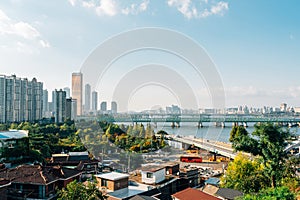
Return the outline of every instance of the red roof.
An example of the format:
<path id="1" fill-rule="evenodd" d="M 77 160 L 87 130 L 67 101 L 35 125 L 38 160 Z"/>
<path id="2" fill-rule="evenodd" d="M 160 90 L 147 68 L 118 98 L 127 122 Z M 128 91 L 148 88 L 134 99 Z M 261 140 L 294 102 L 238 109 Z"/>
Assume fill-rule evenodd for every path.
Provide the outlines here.
<path id="1" fill-rule="evenodd" d="M 198 190 L 192 188 L 188 188 L 184 190 L 183 190 L 172 195 L 174 197 L 180 200 L 220 200 L 219 198 L 215 197 Z"/>
<path id="2" fill-rule="evenodd" d="M 43 167 L 39 165 L 22 165 L 12 169 L 8 169 L 0 171 L 0 178 L 4 178 L 10 180 L 13 182 L 32 184 L 36 184 L 45 185 L 53 181 L 56 181 L 60 179 L 68 179 L 74 176 L 77 176 L 81 174 L 78 170 L 74 170 L 60 167 L 61 166 L 55 166 Z"/>

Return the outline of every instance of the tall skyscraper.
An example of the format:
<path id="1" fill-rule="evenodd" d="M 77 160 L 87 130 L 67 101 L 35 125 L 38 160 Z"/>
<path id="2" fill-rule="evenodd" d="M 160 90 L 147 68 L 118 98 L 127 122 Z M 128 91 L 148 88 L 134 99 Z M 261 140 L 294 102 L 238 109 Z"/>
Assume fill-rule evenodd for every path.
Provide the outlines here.
<path id="1" fill-rule="evenodd" d="M 66 98 L 70 98 L 71 97 L 70 92 L 70 88 L 69 87 L 65 87 L 64 89 L 63 87 L 63 91 L 67 92 L 66 93 Z"/>
<path id="2" fill-rule="evenodd" d="M 52 105 L 51 103 L 52 107 L 50 109 L 51 113 L 52 111 L 52 116 L 54 116 L 56 111 L 56 90 L 52 91 Z"/>
<path id="3" fill-rule="evenodd" d="M 48 92 L 45 88 L 45 90 L 43 90 L 43 117 L 48 117 L 49 107 L 48 96 Z"/>
<path id="4" fill-rule="evenodd" d="M 116 114 L 117 112 L 117 103 L 114 101 L 112 101 L 111 104 L 111 112 L 112 114 Z"/>
<path id="5" fill-rule="evenodd" d="M 41 119 L 43 114 L 43 83 L 39 82 L 34 78 L 30 82 L 26 79 L 16 77 L 15 75 L 10 76 L 0 75 L 0 122 L 4 123 L 9 122 L 31 121 L 35 121 Z"/>
<path id="6" fill-rule="evenodd" d="M 58 91 L 59 90 L 55 90 L 56 103 L 55 108 L 55 122 L 58 123 L 63 123 L 66 118 L 66 92 L 61 89 Z"/>
<path id="7" fill-rule="evenodd" d="M 76 72 L 78 73 L 72 73 L 72 98 L 77 100 L 77 115 L 82 115 L 82 98 L 83 80 L 83 76 L 81 72 Z"/>
<path id="8" fill-rule="evenodd" d="M 90 84 L 86 84 L 85 87 L 85 102 L 84 107 L 86 112 L 88 113 L 90 111 L 91 107 L 90 105 L 91 101 L 91 88 Z"/>
<path id="9" fill-rule="evenodd" d="M 95 91 L 93 91 L 92 94 L 92 111 L 95 112 L 97 111 L 98 107 L 97 108 L 98 102 L 98 93 Z"/>
<path id="10" fill-rule="evenodd" d="M 100 109 L 102 112 L 106 112 L 107 110 L 107 102 L 103 101 L 105 102 L 101 102 Z"/>

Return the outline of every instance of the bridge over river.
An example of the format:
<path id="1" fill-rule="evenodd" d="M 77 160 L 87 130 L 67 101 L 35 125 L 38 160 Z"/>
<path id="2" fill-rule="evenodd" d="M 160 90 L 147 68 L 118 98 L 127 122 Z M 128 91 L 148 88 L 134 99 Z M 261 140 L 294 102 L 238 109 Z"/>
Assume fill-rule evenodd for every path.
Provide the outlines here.
<path id="1" fill-rule="evenodd" d="M 111 115 L 101 115 L 95 118 L 100 121 L 124 123 L 154 123 L 168 122 L 172 124 L 172 126 L 180 126 L 180 122 L 190 122 L 197 123 L 199 127 L 203 127 L 202 123 L 207 122 L 213 122 L 217 126 L 225 126 L 225 123 L 230 123 L 236 125 L 240 123 L 247 126 L 247 123 L 270 122 L 278 123 L 284 125 L 294 126 L 300 124 L 300 116 L 288 116 L 274 115 L 270 116 L 262 115 L 240 115 L 216 114 L 212 115 L 204 114 L 113 114 Z"/>
<path id="2" fill-rule="evenodd" d="M 199 148 L 204 149 L 208 151 L 216 153 L 226 157 L 234 159 L 237 154 L 233 149 L 231 146 L 231 144 L 221 142 L 198 139 L 186 136 L 185 137 L 176 135 L 170 138 L 170 142 L 171 144 L 173 140 L 174 141 L 182 143 L 183 148 L 186 149 L 191 145 L 193 145 Z"/>
<path id="3" fill-rule="evenodd" d="M 186 149 L 191 145 L 193 145 L 199 148 L 204 149 L 211 152 L 216 153 L 223 156 L 234 159 L 238 152 L 234 152 L 234 151 L 230 143 L 227 143 L 215 141 L 205 140 L 188 136 L 182 136 L 176 135 L 174 136 L 170 136 L 169 145 L 173 146 L 172 145 L 172 141 L 174 141 L 182 143 L 182 148 Z M 300 140 L 297 140 L 287 145 L 284 151 L 289 152 L 293 152 L 295 148 L 299 149 L 299 150 L 296 154 L 292 155 L 295 156 L 299 157 L 300 155 Z M 251 155 L 246 153 L 245 153 L 247 155 Z"/>

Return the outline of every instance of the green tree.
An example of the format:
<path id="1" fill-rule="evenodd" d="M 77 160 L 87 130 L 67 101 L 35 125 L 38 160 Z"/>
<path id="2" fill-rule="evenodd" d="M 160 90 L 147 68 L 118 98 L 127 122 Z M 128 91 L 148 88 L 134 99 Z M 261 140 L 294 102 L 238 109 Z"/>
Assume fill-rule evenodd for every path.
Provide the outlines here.
<path id="1" fill-rule="evenodd" d="M 243 127 L 233 127 L 230 138 L 234 149 L 237 151 L 242 151 L 250 153 L 254 155 L 259 155 L 263 160 L 264 171 L 265 175 L 269 178 L 272 187 L 276 187 L 278 181 L 282 179 L 285 166 L 285 162 L 287 158 L 287 153 L 283 150 L 286 146 L 286 141 L 290 136 L 289 130 L 285 130 L 278 126 L 271 123 L 261 123 L 255 125 L 255 129 L 253 133 L 249 134 Z"/>
<path id="2" fill-rule="evenodd" d="M 243 197 L 237 199 L 246 200 L 295 200 L 295 194 L 292 192 L 286 187 L 277 187 L 275 188 L 269 188 L 261 191 L 257 194 L 248 194 Z"/>
<path id="3" fill-rule="evenodd" d="M 103 200 L 107 199 L 107 197 L 103 195 L 101 191 L 97 188 L 95 183 L 88 182 L 87 186 L 82 183 L 78 182 L 75 180 L 67 185 L 66 188 L 61 189 L 63 190 L 58 191 L 58 200 L 75 200 L 73 199 L 80 200 Z"/>
<path id="4" fill-rule="evenodd" d="M 245 193 L 256 192 L 265 187 L 268 186 L 268 181 L 264 175 L 263 177 L 263 167 L 260 163 L 260 161 L 256 158 L 252 160 L 251 160 L 246 156 L 241 153 L 239 153 L 232 162 L 229 163 L 228 168 L 225 175 L 221 178 L 221 187 L 230 188 L 242 191 Z"/>

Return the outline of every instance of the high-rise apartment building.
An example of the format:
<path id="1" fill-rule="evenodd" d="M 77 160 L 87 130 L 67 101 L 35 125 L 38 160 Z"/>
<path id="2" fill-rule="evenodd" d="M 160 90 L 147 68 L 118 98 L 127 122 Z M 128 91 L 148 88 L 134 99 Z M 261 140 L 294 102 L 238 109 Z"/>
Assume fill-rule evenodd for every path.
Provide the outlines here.
<path id="1" fill-rule="evenodd" d="M 77 115 L 82 115 L 82 98 L 83 80 L 83 76 L 81 72 L 76 72 L 78 73 L 72 73 L 72 98 L 77 100 Z"/>
<path id="2" fill-rule="evenodd" d="M 48 117 L 49 109 L 48 95 L 48 91 L 46 89 L 44 90 L 43 91 L 43 117 Z"/>
<path id="3" fill-rule="evenodd" d="M 112 101 L 111 104 L 111 112 L 112 114 L 116 114 L 117 112 L 117 103 L 114 101 Z"/>
<path id="4" fill-rule="evenodd" d="M 89 113 L 88 112 L 90 111 L 91 107 L 91 88 L 90 84 L 86 84 L 85 87 L 85 105 L 84 103 L 85 112 Z"/>
<path id="5" fill-rule="evenodd" d="M 98 108 L 97 104 L 98 106 L 98 93 L 95 91 L 93 91 L 92 94 L 92 111 L 95 112 L 96 112 Z"/>
<path id="6" fill-rule="evenodd" d="M 102 112 L 106 112 L 107 110 L 107 102 L 103 101 L 105 102 L 101 102 L 100 109 Z"/>
<path id="7" fill-rule="evenodd" d="M 70 98 L 71 97 L 70 92 L 70 88 L 69 87 L 65 87 L 64 89 L 63 87 L 63 91 L 67 92 L 66 93 L 66 98 Z"/>
<path id="8" fill-rule="evenodd" d="M 42 119 L 43 113 L 43 83 L 39 82 L 34 78 L 30 82 L 25 78 L 19 78 L 14 75 L 10 76 L 0 75 L 0 122 L 3 123 L 10 122 L 33 121 L 37 120 Z"/>
<path id="9" fill-rule="evenodd" d="M 56 100 L 55 109 L 55 122 L 58 123 L 63 123 L 66 118 L 66 92 L 61 89 L 58 91 L 59 90 L 55 90 L 55 96 Z"/>

